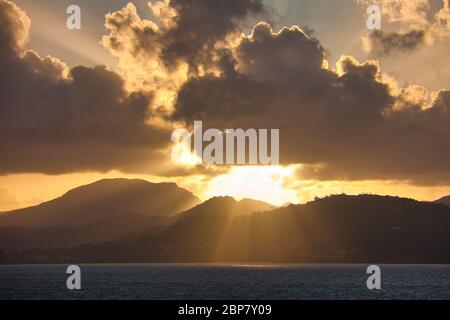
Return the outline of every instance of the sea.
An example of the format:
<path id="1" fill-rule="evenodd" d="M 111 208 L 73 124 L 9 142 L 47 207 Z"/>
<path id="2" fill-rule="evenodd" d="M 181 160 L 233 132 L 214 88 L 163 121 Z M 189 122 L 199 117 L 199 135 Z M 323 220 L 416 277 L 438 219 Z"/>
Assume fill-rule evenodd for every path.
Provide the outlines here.
<path id="1" fill-rule="evenodd" d="M 22 299 L 95 300 L 149 300 L 221 299 L 244 300 L 326 300 L 385 299 L 407 300 L 411 299 L 450 300 L 450 265 L 381 265 L 381 290 L 369 290 L 366 283 L 369 276 L 366 272 L 368 265 L 312 264 L 266 264 L 111 264 L 80 264 L 81 274 L 81 290 L 68 290 L 66 282 L 70 275 L 66 273 L 68 265 L 0 265 L 0 300 Z"/>

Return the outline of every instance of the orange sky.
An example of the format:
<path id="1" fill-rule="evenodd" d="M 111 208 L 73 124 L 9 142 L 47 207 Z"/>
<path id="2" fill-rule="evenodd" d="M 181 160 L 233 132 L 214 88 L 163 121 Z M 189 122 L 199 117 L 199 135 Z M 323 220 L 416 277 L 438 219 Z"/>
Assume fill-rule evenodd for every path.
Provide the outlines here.
<path id="1" fill-rule="evenodd" d="M 100 179 L 122 177 L 143 179 L 153 182 L 174 181 L 180 186 L 186 188 L 203 200 L 213 196 L 228 195 L 235 197 L 236 199 L 251 198 L 268 202 L 275 205 L 281 205 L 287 202 L 300 203 L 311 201 L 314 197 L 341 193 L 354 194 L 367 193 L 408 197 L 428 201 L 435 200 L 450 193 L 450 188 L 446 186 L 440 187 L 413 186 L 396 181 L 360 181 L 354 182 L 332 181 L 323 182 L 313 181 L 291 181 L 288 176 L 292 170 L 288 168 L 273 167 L 267 168 L 243 167 L 236 167 L 231 173 L 216 177 L 211 181 L 201 176 L 193 176 L 186 178 L 160 178 L 148 175 L 136 174 L 124 174 L 117 171 L 103 174 L 99 173 L 79 173 L 59 175 L 27 174 L 17 174 L 0 177 L 0 186 L 8 191 L 9 195 L 0 205 L 0 210 L 8 210 L 37 204 L 60 196 L 70 189 L 93 182 Z"/>

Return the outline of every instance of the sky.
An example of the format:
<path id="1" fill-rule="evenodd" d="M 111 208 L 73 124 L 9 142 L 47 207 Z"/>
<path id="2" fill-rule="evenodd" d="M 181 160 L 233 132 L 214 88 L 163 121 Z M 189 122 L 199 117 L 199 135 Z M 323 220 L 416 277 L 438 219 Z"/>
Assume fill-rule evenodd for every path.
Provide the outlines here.
<path id="1" fill-rule="evenodd" d="M 0 93 L 0 123 L 3 135 L 0 139 L 0 211 L 32 205 L 55 198 L 74 187 L 104 178 L 123 177 L 140 178 L 156 182 L 173 181 L 193 192 L 202 199 L 222 195 L 263 200 L 278 205 L 288 202 L 303 203 L 333 193 L 370 193 L 395 195 L 423 200 L 434 200 L 450 193 L 450 90 L 450 70 L 447 57 L 450 47 L 450 12 L 447 0 L 382 0 L 382 30 L 369 30 L 366 26 L 368 1 L 362 0 L 229 0 L 193 0 L 189 6 L 186 1 L 75 1 L 81 7 L 82 30 L 66 29 L 66 8 L 75 2 L 70 0 L 0 0 Z M 280 128 L 280 166 L 264 167 L 246 166 L 226 167 L 171 163 L 171 130 L 179 126 L 190 127 L 194 120 L 201 120 L 211 128 Z"/>

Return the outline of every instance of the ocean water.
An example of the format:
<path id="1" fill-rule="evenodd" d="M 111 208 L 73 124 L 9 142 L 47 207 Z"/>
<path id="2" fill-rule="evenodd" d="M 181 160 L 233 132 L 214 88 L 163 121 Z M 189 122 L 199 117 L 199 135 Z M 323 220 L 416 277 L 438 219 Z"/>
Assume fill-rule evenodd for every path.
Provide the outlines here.
<path id="1" fill-rule="evenodd" d="M 382 275 L 382 290 L 367 290 L 366 283 L 368 276 L 366 272 L 367 265 L 317 265 L 313 264 L 291 265 L 222 265 L 152 264 L 87 264 L 80 265 L 82 272 L 81 279 L 82 289 L 78 291 L 67 290 L 66 285 L 67 276 L 66 271 L 67 265 L 32 265 L 0 266 L 0 299 L 182 299 L 370 299 L 450 299 L 450 265 L 381 265 Z"/>

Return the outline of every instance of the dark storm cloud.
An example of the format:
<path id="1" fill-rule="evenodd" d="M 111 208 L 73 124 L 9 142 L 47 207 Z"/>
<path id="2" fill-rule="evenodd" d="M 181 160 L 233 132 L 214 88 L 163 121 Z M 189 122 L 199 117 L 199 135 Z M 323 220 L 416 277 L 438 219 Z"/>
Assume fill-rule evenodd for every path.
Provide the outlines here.
<path id="1" fill-rule="evenodd" d="M 90 170 L 130 169 L 153 161 L 157 150 L 169 142 L 169 133 L 150 127 L 145 123 L 149 115 L 148 106 L 152 95 L 147 92 L 128 93 L 124 88 L 124 81 L 120 76 L 102 67 L 91 68 L 77 67 L 70 70 L 57 59 L 48 57 L 43 59 L 33 52 L 24 50 L 29 24 L 25 14 L 13 4 L 2 0 L 0 4 L 1 25 L 0 30 L 0 108 L 0 174 L 16 172 L 34 172 L 57 173 Z"/>
<path id="2" fill-rule="evenodd" d="M 259 23 L 254 29 L 251 37 L 243 39 L 236 51 L 236 56 L 240 64 L 241 71 L 254 77 L 260 79 L 276 78 L 288 76 L 307 70 L 315 70 L 321 68 L 324 58 L 324 51 L 320 44 L 320 42 L 303 34 L 303 31 L 296 27 L 290 29 L 284 28 L 278 35 L 273 36 L 272 30 L 269 24 L 265 23 Z"/>
<path id="3" fill-rule="evenodd" d="M 387 56 L 393 53 L 403 52 L 411 52 L 419 48 L 424 45 L 425 41 L 426 32 L 423 30 L 414 30 L 404 33 L 399 32 L 389 33 L 382 31 L 377 30 L 371 33 L 367 38 L 368 43 L 371 54 L 375 56 Z"/>
<path id="4" fill-rule="evenodd" d="M 227 70 L 222 77 L 209 76 L 193 78 L 180 90 L 173 119 L 190 123 L 194 120 L 203 120 L 205 126 L 224 128 L 280 128 L 281 144 L 281 163 L 302 163 L 306 165 L 302 173 L 302 178 L 333 179 L 410 179 L 417 183 L 447 183 L 450 172 L 450 100 L 448 91 L 442 91 L 430 109 L 426 109 L 403 100 L 393 94 L 388 85 L 382 81 L 379 66 L 371 62 L 360 64 L 350 57 L 341 59 L 337 73 L 321 67 L 324 57 L 323 50 L 318 42 L 310 38 L 297 28 L 285 29 L 278 33 L 273 33 L 267 24 L 261 23 L 255 29 L 251 38 L 243 38 L 241 43 L 234 51 L 234 59 L 228 58 Z"/>
<path id="5" fill-rule="evenodd" d="M 219 0 L 171 0 L 170 5 L 177 11 L 177 15 L 175 19 L 176 26 L 165 34 L 162 40 L 164 44 L 164 48 L 162 53 L 164 61 L 169 64 L 173 64 L 180 59 L 187 61 L 191 66 L 196 66 L 209 60 L 213 51 L 215 44 L 220 41 L 224 40 L 227 35 L 233 32 L 240 31 L 239 24 L 242 20 L 251 15 L 259 14 L 263 12 L 262 0 L 229 0 L 225 1 Z"/>

